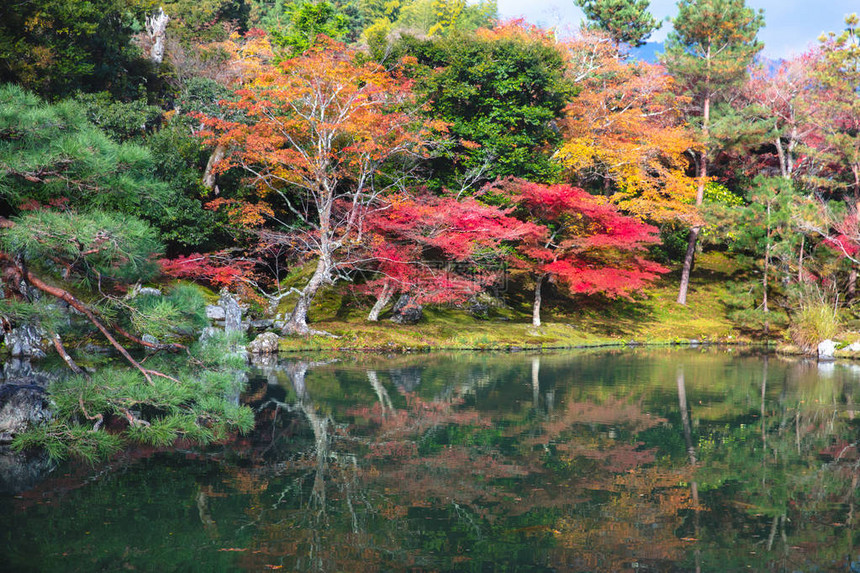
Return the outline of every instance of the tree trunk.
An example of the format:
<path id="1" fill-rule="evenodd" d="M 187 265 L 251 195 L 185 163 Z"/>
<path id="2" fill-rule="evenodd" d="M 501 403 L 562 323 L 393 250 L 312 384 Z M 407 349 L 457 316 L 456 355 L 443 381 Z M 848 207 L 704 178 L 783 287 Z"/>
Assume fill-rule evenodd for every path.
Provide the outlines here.
<path id="1" fill-rule="evenodd" d="M 857 284 L 858 273 L 856 268 L 852 268 L 849 273 L 847 292 L 847 302 L 852 302 L 856 298 Z"/>
<path id="2" fill-rule="evenodd" d="M 700 207 L 703 202 L 708 166 L 707 161 L 707 143 L 709 132 L 710 100 L 709 94 L 703 101 L 703 123 L 702 128 L 705 147 L 701 154 L 698 172 L 698 181 L 696 199 L 696 206 Z M 691 228 L 688 238 L 688 246 L 684 259 L 677 303 L 686 305 L 690 276 L 693 268 L 696 246 L 701 226 Z"/>
<path id="3" fill-rule="evenodd" d="M 319 259 L 314 273 L 309 282 L 301 292 L 298 300 L 288 320 L 282 329 L 282 333 L 286 335 L 300 335 L 304 336 L 315 333 L 307 325 L 307 319 L 310 307 L 313 300 L 320 287 L 328 280 L 331 271 L 328 257 L 325 255 Z"/>
<path id="4" fill-rule="evenodd" d="M 544 273 L 537 278 L 535 289 L 532 324 L 535 328 L 541 326 L 540 311 L 542 299 L 541 292 L 542 285 L 548 274 Z"/>
<path id="5" fill-rule="evenodd" d="M 145 24 L 145 28 L 150 40 L 150 47 L 149 58 L 154 64 L 159 65 L 162 63 L 165 51 L 166 33 L 167 25 L 170 19 L 168 15 L 164 13 L 163 8 L 159 8 L 157 13 L 152 16 L 146 18 Z"/>
<path id="6" fill-rule="evenodd" d="M 801 235 L 801 242 L 798 263 L 798 282 L 801 283 L 803 282 L 803 269 L 804 259 L 805 239 L 805 235 Z"/>
<path id="7" fill-rule="evenodd" d="M 394 290 L 389 281 L 386 281 L 382 291 L 379 295 L 375 303 L 368 314 L 367 320 L 375 322 L 379 320 L 379 315 L 385 307 L 390 301 L 394 293 Z"/>
<path id="8" fill-rule="evenodd" d="M 768 299 L 768 280 L 770 261 L 771 239 L 771 231 L 770 222 L 771 206 L 768 202 L 767 209 L 766 249 L 765 250 L 763 276 L 763 311 L 765 314 L 764 333 L 769 334 L 769 317 L 767 316 L 769 312 Z"/>
<path id="9" fill-rule="evenodd" d="M 688 237 L 688 245 L 684 260 L 681 277 L 677 302 L 679 304 L 686 305 L 687 295 L 691 273 L 694 262 L 694 256 L 696 248 L 698 235 L 700 231 L 700 227 L 692 227 Z"/>
<path id="10" fill-rule="evenodd" d="M 202 183 L 204 187 L 211 190 L 215 188 L 216 182 L 216 175 L 214 171 L 215 166 L 222 160 L 223 160 L 226 154 L 226 148 L 224 145 L 218 144 L 209 159 L 206 166 L 202 180 Z"/>

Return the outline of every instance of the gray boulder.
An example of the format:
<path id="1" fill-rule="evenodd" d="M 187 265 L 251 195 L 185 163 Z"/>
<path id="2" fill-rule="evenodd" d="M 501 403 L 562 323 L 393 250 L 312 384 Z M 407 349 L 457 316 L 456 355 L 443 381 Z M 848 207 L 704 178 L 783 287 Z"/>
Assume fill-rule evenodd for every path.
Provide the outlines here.
<path id="1" fill-rule="evenodd" d="M 5 335 L 5 340 L 7 348 L 13 357 L 32 358 L 44 358 L 46 355 L 44 351 L 44 340 L 46 336 L 45 332 L 39 327 L 31 324 L 24 324 L 16 327 L 10 332 Z"/>
<path id="2" fill-rule="evenodd" d="M 215 327 L 210 326 L 204 328 L 199 338 L 199 342 L 202 344 L 206 344 L 209 340 L 218 334 L 219 329 Z"/>
<path id="3" fill-rule="evenodd" d="M 836 343 L 829 339 L 823 341 L 819 343 L 818 348 L 818 361 L 830 361 L 834 360 L 834 356 L 836 349 Z"/>
<path id="4" fill-rule="evenodd" d="M 256 337 L 247 347 L 247 351 L 251 354 L 275 354 L 278 352 L 279 342 L 279 338 L 277 334 L 270 332 L 265 332 Z"/>
<path id="5" fill-rule="evenodd" d="M 224 311 L 224 326 L 225 332 L 236 332 L 243 331 L 242 318 L 242 310 L 239 304 L 233 296 L 226 290 L 226 289 L 222 289 L 218 304 Z"/>
<path id="6" fill-rule="evenodd" d="M 19 385 L 33 385 L 42 387 L 46 387 L 52 382 L 57 379 L 57 375 L 51 372 L 34 369 L 29 359 L 10 358 L 4 362 L 0 371 L 0 383 L 14 384 Z"/>
<path id="7" fill-rule="evenodd" d="M 224 320 L 226 316 L 224 309 L 220 306 L 216 305 L 207 305 L 205 308 L 207 318 L 210 320 Z"/>
<path id="8" fill-rule="evenodd" d="M 44 423 L 52 418 L 51 404 L 44 389 L 38 386 L 30 385 L 5 384 L 0 387 L 0 442 L 10 442 L 15 435 L 25 431 L 29 428 Z"/>
<path id="9" fill-rule="evenodd" d="M 400 324 L 414 324 L 420 321 L 423 316 L 423 307 L 415 302 L 413 298 L 406 294 L 402 294 L 393 307 L 391 321 Z"/>

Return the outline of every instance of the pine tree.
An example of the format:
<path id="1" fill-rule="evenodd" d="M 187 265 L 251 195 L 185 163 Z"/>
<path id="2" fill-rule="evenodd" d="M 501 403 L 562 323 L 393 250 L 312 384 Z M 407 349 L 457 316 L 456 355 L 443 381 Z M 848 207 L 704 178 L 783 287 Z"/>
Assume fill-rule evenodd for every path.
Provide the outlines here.
<path id="1" fill-rule="evenodd" d="M 637 47 L 643 45 L 652 32 L 659 27 L 658 23 L 648 11 L 650 0 L 574 0 L 575 5 L 581 8 L 593 26 L 608 33 L 616 43 L 626 43 L 633 47 Z"/>
<path id="2" fill-rule="evenodd" d="M 696 205 L 702 204 L 708 171 L 708 154 L 712 151 L 709 139 L 712 105 L 746 81 L 750 63 L 763 46 L 756 38 L 758 31 L 764 24 L 763 12 L 747 7 L 744 0 L 681 0 L 678 4 L 678 14 L 673 20 L 674 29 L 668 36 L 663 62 L 678 84 L 692 99 L 694 107 L 690 115 L 696 116 L 700 125 L 703 150 L 698 158 L 698 183 Z M 685 305 L 697 241 L 701 227 L 695 225 L 690 231 L 677 302 Z"/>

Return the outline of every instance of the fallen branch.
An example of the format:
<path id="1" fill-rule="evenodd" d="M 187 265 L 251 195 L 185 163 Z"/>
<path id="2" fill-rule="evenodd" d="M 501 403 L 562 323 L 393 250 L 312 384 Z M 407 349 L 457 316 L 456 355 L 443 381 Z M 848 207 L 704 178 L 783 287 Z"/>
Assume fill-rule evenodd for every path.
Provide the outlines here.
<path id="1" fill-rule="evenodd" d="M 75 373 L 89 379 L 89 374 L 79 367 L 66 350 L 61 340 L 60 336 L 56 333 L 51 333 L 51 340 L 56 350 L 61 357 L 70 369 Z"/>
<path id="2" fill-rule="evenodd" d="M 54 297 L 64 301 L 70 306 L 84 315 L 104 336 L 117 351 L 133 366 L 142 373 L 147 382 L 152 386 L 153 383 L 150 372 L 142 367 L 115 338 L 106 327 L 96 316 L 88 306 L 64 289 L 47 284 L 5 253 L 0 253 L 0 259 L 5 260 L 30 284 L 39 290 Z"/>

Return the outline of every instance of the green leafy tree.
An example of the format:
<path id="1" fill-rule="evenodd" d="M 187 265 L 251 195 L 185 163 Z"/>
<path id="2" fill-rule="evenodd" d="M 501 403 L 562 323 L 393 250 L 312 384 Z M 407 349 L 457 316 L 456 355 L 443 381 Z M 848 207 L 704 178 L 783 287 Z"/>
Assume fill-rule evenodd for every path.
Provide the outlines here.
<path id="1" fill-rule="evenodd" d="M 673 20 L 674 29 L 669 35 L 662 60 L 680 87 L 691 97 L 693 105 L 689 115 L 699 124 L 704 150 L 699 154 L 697 172 L 699 179 L 696 200 L 696 206 L 702 205 L 708 173 L 708 155 L 714 151 L 709 135 L 712 105 L 743 84 L 748 76 L 748 69 L 753 59 L 763 46 L 755 37 L 764 23 L 762 12 L 747 7 L 744 0 L 679 0 L 678 14 Z M 690 231 L 677 302 L 686 305 L 688 285 L 701 226 L 693 226 Z"/>
<path id="2" fill-rule="evenodd" d="M 551 37 L 543 32 L 525 29 L 515 24 L 488 30 L 480 30 L 475 36 L 432 39 L 403 38 L 401 46 L 405 52 L 417 58 L 419 65 L 420 87 L 431 101 L 429 114 L 450 124 L 450 132 L 455 142 L 449 156 L 435 160 L 432 166 L 436 180 L 453 189 L 467 188 L 480 182 L 508 175 L 542 181 L 555 179 L 559 168 L 549 159 L 561 137 L 553 122 L 561 118 L 570 92 L 569 86 L 563 76 L 564 58 Z"/>
<path id="3" fill-rule="evenodd" d="M 62 0 L 32 0 L 24 2 L 3 2 L 0 8 L 0 82 L 16 82 L 47 97 L 62 97 L 77 90 L 90 91 L 110 90 L 115 95 L 135 95 L 153 70 L 132 42 L 133 35 L 142 29 L 142 22 L 155 3 L 150 0 L 91 0 L 86 2 Z"/>
<path id="4" fill-rule="evenodd" d="M 335 4 L 326 0 L 300 0 L 285 6 L 283 16 L 272 21 L 270 32 L 273 44 L 287 51 L 289 55 L 300 55 L 316 44 L 318 36 L 325 36 L 337 40 L 341 39 L 348 33 L 348 19 L 346 15 L 340 12 Z"/>
<path id="5" fill-rule="evenodd" d="M 651 33 L 660 26 L 648 10 L 650 4 L 649 0 L 574 0 L 574 4 L 582 9 L 591 25 L 606 32 L 618 43 L 625 43 L 635 47 L 643 45 Z"/>

